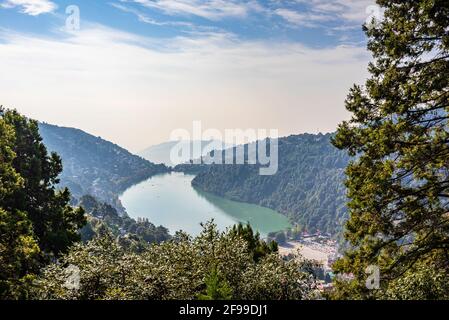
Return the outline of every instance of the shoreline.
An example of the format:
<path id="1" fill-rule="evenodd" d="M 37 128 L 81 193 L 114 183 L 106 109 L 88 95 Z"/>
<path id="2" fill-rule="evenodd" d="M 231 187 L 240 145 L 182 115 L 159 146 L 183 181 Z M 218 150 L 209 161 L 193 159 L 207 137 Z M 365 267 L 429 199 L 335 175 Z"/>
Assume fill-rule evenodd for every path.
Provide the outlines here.
<path id="1" fill-rule="evenodd" d="M 337 251 L 335 245 L 326 244 L 322 244 L 314 241 L 308 240 L 310 241 L 289 241 L 282 245 L 279 245 L 279 254 L 284 257 L 293 254 L 300 254 L 303 258 L 317 262 L 323 265 L 325 270 L 331 270 L 331 262 Z"/>

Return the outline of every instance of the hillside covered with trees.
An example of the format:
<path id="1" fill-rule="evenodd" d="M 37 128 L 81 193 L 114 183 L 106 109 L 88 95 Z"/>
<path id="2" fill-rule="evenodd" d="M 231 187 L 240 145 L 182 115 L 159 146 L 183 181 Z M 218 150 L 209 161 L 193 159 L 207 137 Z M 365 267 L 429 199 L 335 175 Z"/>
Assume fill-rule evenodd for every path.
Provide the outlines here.
<path id="1" fill-rule="evenodd" d="M 81 197 L 77 205 L 85 210 L 87 217 L 87 222 L 80 232 L 82 241 L 87 242 L 98 236 L 108 233 L 119 239 L 122 243 L 136 248 L 141 247 L 148 243 L 160 243 L 171 239 L 168 229 L 162 226 L 157 227 L 148 220 L 143 218 L 135 220 L 126 214 L 120 214 L 115 208 L 108 204 L 100 202 L 92 196 L 86 195 Z"/>
<path id="2" fill-rule="evenodd" d="M 156 165 L 138 156 L 132 154 L 126 150 L 112 143 L 84 132 L 78 129 L 61 127 L 48 124 L 39 123 L 39 131 L 48 150 L 57 153 L 61 157 L 64 170 L 60 177 L 61 185 L 70 189 L 73 196 L 78 198 L 86 194 L 90 194 L 101 200 L 120 208 L 117 195 L 133 185 L 142 181 L 156 174 L 167 172 L 168 168 L 163 165 Z"/>
<path id="3" fill-rule="evenodd" d="M 277 174 L 270 176 L 260 176 L 258 165 L 202 165 L 198 167 L 200 172 L 192 182 L 193 187 L 234 200 L 252 203 L 267 207 L 278 211 L 290 217 L 292 222 L 300 224 L 304 229 L 310 232 L 319 231 L 334 234 L 340 232 L 347 217 L 345 188 L 344 184 L 345 176 L 344 171 L 351 158 L 343 152 L 335 148 L 331 143 L 332 134 L 304 134 L 279 139 L 279 168 Z M 194 171 L 195 165 L 185 165 L 174 168 L 177 170 Z"/>

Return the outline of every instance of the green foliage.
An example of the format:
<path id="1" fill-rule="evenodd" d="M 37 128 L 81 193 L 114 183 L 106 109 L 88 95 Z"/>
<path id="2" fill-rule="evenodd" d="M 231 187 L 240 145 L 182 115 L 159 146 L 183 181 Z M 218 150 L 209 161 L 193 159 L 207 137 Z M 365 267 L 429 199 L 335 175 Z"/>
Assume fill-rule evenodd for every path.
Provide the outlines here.
<path id="1" fill-rule="evenodd" d="M 9 299 L 22 299 L 27 298 L 27 292 L 34 277 L 33 272 L 38 272 L 38 265 L 37 260 L 40 250 L 33 233 L 32 226 L 26 214 L 18 211 L 10 212 L 5 211 L 0 208 L 0 300 Z"/>
<path id="2" fill-rule="evenodd" d="M 32 223 L 34 232 L 43 253 L 55 255 L 65 251 L 71 244 L 79 240 L 78 230 L 85 222 L 83 209 L 75 209 L 68 205 L 71 196 L 67 189 L 56 192 L 55 185 L 59 182 L 58 177 L 62 170 L 61 159 L 54 153 L 48 154 L 40 136 L 37 122 L 26 118 L 14 110 L 3 110 L 0 114 L 4 122 L 14 128 L 15 135 L 14 144 L 12 148 L 15 154 L 12 164 L 15 170 L 23 180 L 23 187 L 16 189 L 12 195 L 4 200 L 3 208 L 25 212 Z"/>
<path id="3" fill-rule="evenodd" d="M 378 292 L 378 298 L 384 299 L 403 300 L 438 300 L 440 299 L 449 300 L 449 286 L 448 275 L 445 269 L 429 268 L 425 262 L 416 264 L 402 276 L 390 282 L 386 291 Z M 431 260 L 430 264 L 434 264 Z"/>
<path id="4" fill-rule="evenodd" d="M 219 272 L 217 267 L 213 267 L 209 274 L 205 277 L 206 293 L 204 294 L 200 294 L 198 297 L 199 300 L 228 300 L 232 299 L 232 289 L 226 281 Z"/>
<path id="5" fill-rule="evenodd" d="M 296 225 L 291 229 L 289 231 L 289 236 L 293 239 L 297 240 L 300 239 L 303 231 L 303 227 L 300 225 Z"/>
<path id="6" fill-rule="evenodd" d="M 11 195 L 14 191 L 23 186 L 23 180 L 18 173 L 17 173 L 12 165 L 12 162 L 16 156 L 13 150 L 14 146 L 15 139 L 15 135 L 14 128 L 5 122 L 1 116 L 0 118 L 0 201 L 4 202 L 7 197 Z M 1 106 L 0 108 L 0 114 L 2 111 Z"/>
<path id="7" fill-rule="evenodd" d="M 11 196 L 19 189 L 23 187 L 23 180 L 13 167 L 13 161 L 16 155 L 13 150 L 15 141 L 15 135 L 14 128 L 6 123 L 2 117 L 0 117 L 0 299 L 16 299 L 26 296 L 26 288 L 34 277 L 28 272 L 36 269 L 36 259 L 39 251 L 30 222 L 26 214 L 7 206 Z M 0 112 L 4 111 L 0 107 Z"/>
<path id="8" fill-rule="evenodd" d="M 262 258 L 269 254 L 278 252 L 278 246 L 276 242 L 270 241 L 268 244 L 264 241 L 260 239 L 260 235 L 257 231 L 256 235 L 249 224 L 245 225 L 241 224 L 242 223 L 233 226 L 229 232 L 230 236 L 238 237 L 244 239 L 246 242 L 249 250 L 255 262 L 259 261 Z"/>
<path id="9" fill-rule="evenodd" d="M 294 222 L 301 224 L 305 230 L 313 233 L 318 230 L 322 232 L 334 234 L 338 233 L 347 217 L 345 188 L 344 183 L 344 170 L 350 159 L 345 153 L 333 147 L 330 141 L 332 134 L 321 135 L 304 134 L 279 139 L 279 171 L 273 176 L 260 176 L 258 165 L 201 165 L 202 170 L 193 181 L 192 185 L 204 191 L 212 193 L 234 200 L 256 204 L 273 209 L 288 216 Z M 178 170 L 187 170 L 188 165 L 175 167 Z"/>
<path id="10" fill-rule="evenodd" d="M 28 298 L 28 293 L 33 280 L 44 262 L 48 261 L 48 257 L 58 255 L 79 239 L 78 230 L 84 223 L 84 214 L 82 209 L 74 209 L 68 205 L 70 197 L 68 190 L 55 192 L 54 185 L 58 182 L 57 177 L 61 170 L 60 161 L 56 154 L 48 155 L 42 143 L 38 131 L 37 123 L 22 116 L 16 111 L 5 110 L 0 107 L 0 299 L 21 299 Z"/>
<path id="11" fill-rule="evenodd" d="M 114 206 L 118 209 L 122 209 L 118 201 L 118 195 L 134 184 L 141 182 L 156 174 L 167 172 L 168 168 L 163 165 L 156 165 L 150 162 L 130 153 L 126 150 L 112 143 L 86 133 L 77 129 L 60 127 L 43 123 L 39 123 L 39 129 L 45 144 L 48 149 L 58 153 L 64 166 L 64 170 L 61 175 L 61 185 L 69 188 L 75 197 L 79 198 L 87 194 L 91 194 L 97 198 Z"/>
<path id="12" fill-rule="evenodd" d="M 287 239 L 285 233 L 286 232 L 280 232 L 276 233 L 275 237 L 275 241 L 280 244 L 282 245 L 286 243 Z"/>
<path id="13" fill-rule="evenodd" d="M 94 197 L 87 195 L 81 198 L 78 205 L 84 208 L 88 214 L 88 221 L 86 225 L 81 231 L 81 237 L 84 242 L 91 240 L 96 236 L 105 232 L 105 229 L 116 237 L 121 237 L 122 245 L 135 248 L 135 250 L 140 250 L 141 247 L 148 243 L 158 243 L 169 240 L 171 237 L 167 229 L 161 225 L 157 227 L 146 219 L 139 219 L 135 220 L 126 215 L 120 215 L 115 208 L 105 203 L 98 202 Z"/>
<path id="14" fill-rule="evenodd" d="M 35 297 L 42 299 L 120 299 L 157 300 L 211 298 L 256 299 L 308 299 L 316 297 L 315 283 L 311 275 L 300 270 L 301 265 L 297 260 L 285 261 L 275 253 L 267 255 L 256 263 L 246 241 L 230 232 L 220 233 L 212 223 L 206 223 L 202 233 L 194 239 L 183 233 L 178 233 L 173 240 L 149 246 L 142 252 L 129 251 L 108 235 L 96 238 L 84 245 L 75 245 L 68 254 L 63 256 L 58 263 L 48 266 L 37 281 Z M 79 268 L 80 286 L 76 289 L 70 289 L 66 287 L 67 275 L 66 268 L 71 265 Z"/>
<path id="15" fill-rule="evenodd" d="M 351 120 L 340 125 L 334 144 L 357 158 L 347 167 L 350 219 L 346 227 L 346 237 L 352 246 L 335 265 L 335 272 L 351 274 L 355 277 L 350 281 L 337 281 L 336 298 L 364 298 L 375 297 L 409 299 L 434 299 L 447 297 L 447 285 L 449 276 L 449 174 L 448 122 L 449 116 L 449 1 L 439 0 L 400 1 L 379 0 L 376 2 L 385 9 L 385 19 L 379 24 L 365 30 L 369 38 L 368 46 L 375 60 L 368 66 L 371 76 L 364 87 L 356 86 L 352 88 L 346 101 L 346 107 L 353 115 Z M 370 264 L 380 267 L 381 281 L 381 290 L 368 290 L 365 286 L 365 270 Z"/>

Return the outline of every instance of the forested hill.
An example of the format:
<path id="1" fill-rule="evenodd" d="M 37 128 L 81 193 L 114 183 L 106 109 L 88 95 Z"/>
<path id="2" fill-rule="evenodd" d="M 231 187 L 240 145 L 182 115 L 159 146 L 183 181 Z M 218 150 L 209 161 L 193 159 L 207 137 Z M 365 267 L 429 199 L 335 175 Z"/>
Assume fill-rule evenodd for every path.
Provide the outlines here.
<path id="1" fill-rule="evenodd" d="M 192 183 L 194 187 L 234 200 L 242 201 L 257 204 L 274 209 L 286 215 L 310 232 L 319 231 L 334 234 L 340 231 L 346 218 L 346 201 L 344 181 L 345 175 L 344 170 L 350 160 L 346 153 L 334 148 L 330 142 L 331 134 L 322 135 L 303 134 L 279 139 L 279 169 L 276 175 L 270 176 L 261 176 L 257 166 L 251 165 L 214 165 L 198 174 Z"/>
<path id="2" fill-rule="evenodd" d="M 61 176 L 61 185 L 67 186 L 75 197 L 80 197 L 86 194 L 90 194 L 113 205 L 118 205 L 117 195 L 136 183 L 140 182 L 155 174 L 162 173 L 168 170 L 164 165 L 156 165 L 138 156 L 132 154 L 126 150 L 112 143 L 84 132 L 78 129 L 61 127 L 40 122 L 39 129 L 45 145 L 50 151 L 54 151 L 62 158 L 63 166 L 63 172 Z"/>

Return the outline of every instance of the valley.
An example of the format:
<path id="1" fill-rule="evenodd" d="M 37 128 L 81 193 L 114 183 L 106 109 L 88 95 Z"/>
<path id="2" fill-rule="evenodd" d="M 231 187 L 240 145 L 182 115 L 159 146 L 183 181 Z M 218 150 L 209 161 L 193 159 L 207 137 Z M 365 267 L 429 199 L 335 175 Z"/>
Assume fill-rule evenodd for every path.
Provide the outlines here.
<path id="1" fill-rule="evenodd" d="M 343 172 L 349 158 L 330 144 L 331 134 L 321 135 L 304 134 L 279 139 L 279 172 L 272 176 L 259 176 L 257 165 L 230 165 L 180 164 L 173 168 L 160 164 L 155 164 L 112 143 L 77 129 L 41 123 L 39 129 L 47 149 L 59 153 L 63 165 L 60 186 L 69 188 L 76 204 L 81 197 L 90 195 L 110 205 L 122 215 L 128 215 L 133 218 L 147 218 L 151 222 L 168 228 L 172 234 L 181 229 L 191 234 L 198 234 L 201 230 L 200 224 L 213 219 L 222 231 L 236 223 L 249 223 L 264 236 L 289 229 L 294 225 L 301 228 L 301 233 L 316 232 L 330 236 L 338 235 L 346 217 Z M 144 156 L 148 159 L 169 157 L 173 142 L 148 148 Z"/>
<path id="2" fill-rule="evenodd" d="M 221 232 L 237 223 L 248 223 L 265 237 L 270 233 L 280 231 L 291 227 L 288 218 L 273 210 L 252 204 L 233 201 L 198 190 L 192 187 L 191 182 L 196 176 L 174 172 L 155 176 L 130 188 L 120 196 L 120 200 L 129 215 L 133 218 L 146 218 L 155 224 L 165 226 L 173 234 L 177 231 L 182 230 L 192 235 L 198 235 L 202 229 L 201 224 L 213 219 Z"/>

